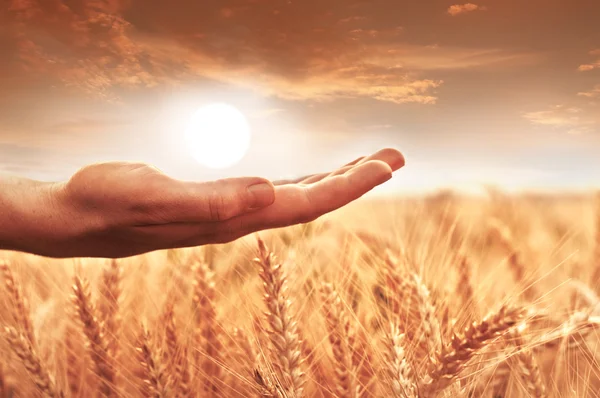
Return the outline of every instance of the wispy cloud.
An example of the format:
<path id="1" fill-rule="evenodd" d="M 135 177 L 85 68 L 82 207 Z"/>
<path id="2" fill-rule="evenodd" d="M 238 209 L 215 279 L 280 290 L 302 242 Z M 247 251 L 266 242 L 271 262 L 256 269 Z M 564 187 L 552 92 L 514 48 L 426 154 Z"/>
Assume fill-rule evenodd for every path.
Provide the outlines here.
<path id="1" fill-rule="evenodd" d="M 600 49 L 596 49 L 589 52 L 590 56 L 598 56 L 598 59 L 590 63 L 579 65 L 578 70 L 583 72 L 590 71 L 596 69 L 600 69 Z"/>
<path id="2" fill-rule="evenodd" d="M 358 22 L 366 21 L 368 18 L 364 16 L 349 16 L 351 17 L 346 17 L 339 20 L 338 23 L 343 24 L 357 23 Z"/>
<path id="3" fill-rule="evenodd" d="M 64 86 L 117 102 L 116 88 L 152 87 L 161 84 L 177 84 L 200 76 L 257 88 L 268 94 L 286 98 L 324 100 L 339 97 L 368 97 L 397 103 L 414 102 L 428 104 L 436 102 L 433 91 L 442 82 L 420 77 L 415 71 L 382 64 L 376 57 L 364 58 L 364 40 L 390 40 L 401 33 L 401 28 L 379 29 L 354 29 L 349 36 L 341 36 L 333 27 L 323 28 L 323 19 L 334 18 L 320 16 L 318 6 L 309 20 L 318 19 L 313 25 L 306 23 L 288 27 L 285 22 L 273 27 L 273 13 L 263 8 L 258 12 L 246 6 L 211 9 L 205 6 L 204 13 L 223 19 L 238 18 L 248 24 L 251 31 L 224 29 L 218 24 L 200 29 L 198 23 L 191 27 L 180 21 L 174 22 L 161 14 L 155 22 L 155 29 L 162 33 L 144 34 L 121 15 L 129 3 L 123 0 L 74 1 L 70 7 L 57 0 L 12 0 L 11 7 L 21 67 L 30 75 L 58 79 Z M 364 18 L 354 17 L 342 22 L 360 22 Z M 130 10 L 134 15 L 141 10 Z M 139 13 L 139 18 L 149 17 Z"/>
<path id="4" fill-rule="evenodd" d="M 127 3 L 123 0 L 102 0 L 69 2 L 69 6 L 58 0 L 12 0 L 9 9 L 12 18 L 14 39 L 17 45 L 17 53 L 22 70 L 33 79 L 55 78 L 68 87 L 74 87 L 81 91 L 108 99 L 115 99 L 111 89 L 115 84 L 122 87 L 153 86 L 157 84 L 155 59 L 131 35 L 134 27 L 119 14 Z"/>
<path id="5" fill-rule="evenodd" d="M 325 101 L 337 98 L 371 98 L 386 102 L 432 104 L 437 102 L 437 90 L 444 82 L 430 75 L 435 70 L 468 68 L 494 64 L 521 64 L 531 59 L 528 55 L 493 49 L 480 49 L 407 44 L 402 26 L 376 25 L 367 8 L 364 15 L 356 16 L 349 6 L 333 12 L 321 1 L 311 0 L 311 7 L 290 3 L 276 8 L 253 6 L 235 1 L 231 7 L 192 3 L 166 10 L 156 7 L 141 8 L 135 3 L 125 0 L 73 0 L 67 3 L 57 0 L 12 0 L 11 11 L 14 39 L 18 44 L 16 56 L 22 71 L 21 79 L 40 79 L 111 101 L 119 101 L 119 91 L 167 85 L 179 85 L 202 77 L 255 89 L 266 95 L 290 99 Z M 484 8 L 466 3 L 456 8 L 459 13 Z M 233 28 L 230 21 L 235 19 L 237 27 Z"/>
<path id="6" fill-rule="evenodd" d="M 485 6 L 482 6 L 471 3 L 468 3 L 464 4 L 459 4 L 450 6 L 447 11 L 451 16 L 456 16 L 462 14 L 471 12 L 476 11 L 483 11 L 487 9 Z"/>
<path id="7" fill-rule="evenodd" d="M 580 134 L 589 133 L 595 131 L 598 124 L 598 120 L 582 109 L 578 107 L 563 105 L 556 105 L 546 110 L 525 113 L 523 116 L 532 123 L 536 125 L 545 126 L 564 130 L 570 134 Z"/>
<path id="8" fill-rule="evenodd" d="M 600 97 L 600 84 L 599 84 L 595 86 L 591 89 L 591 90 L 583 92 L 579 92 L 578 95 L 581 96 L 591 98 L 596 98 Z"/>

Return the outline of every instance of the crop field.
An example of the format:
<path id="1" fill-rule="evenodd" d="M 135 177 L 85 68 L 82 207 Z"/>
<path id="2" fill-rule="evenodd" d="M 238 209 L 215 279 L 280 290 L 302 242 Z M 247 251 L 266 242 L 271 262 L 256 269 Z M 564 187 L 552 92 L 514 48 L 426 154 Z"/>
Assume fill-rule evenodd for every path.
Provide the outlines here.
<path id="1" fill-rule="evenodd" d="M 50 259 L 11 252 L 0 252 L 0 397 L 569 397 L 600 397 L 599 333 L 600 327 L 600 200 L 595 194 L 566 196 L 508 195 L 491 189 L 485 197 L 464 197 L 448 191 L 425 197 L 366 199 L 308 224 L 251 235 L 229 244 L 158 252 L 122 259 Z"/>

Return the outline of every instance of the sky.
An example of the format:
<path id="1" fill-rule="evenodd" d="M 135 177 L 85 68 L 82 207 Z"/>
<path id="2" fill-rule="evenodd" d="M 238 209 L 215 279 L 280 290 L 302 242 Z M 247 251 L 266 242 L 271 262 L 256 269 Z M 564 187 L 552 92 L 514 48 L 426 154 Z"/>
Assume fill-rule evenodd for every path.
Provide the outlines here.
<path id="1" fill-rule="evenodd" d="M 50 181 L 64 179 L 84 164 L 113 160 L 148 161 L 173 177 L 196 180 L 253 174 L 275 179 L 325 171 L 382 147 L 393 146 L 404 152 L 407 164 L 385 187 L 390 191 L 421 191 L 447 187 L 470 189 L 489 183 L 508 190 L 533 189 L 587 189 L 600 187 L 600 23 L 600 0 L 483 0 L 469 3 L 435 0 L 170 0 L 0 0 L 0 171 Z M 253 135 L 248 155 L 236 166 L 223 170 L 209 170 L 196 163 L 185 144 L 184 131 L 192 113 L 200 106 L 216 102 L 232 104 L 247 116 Z"/>

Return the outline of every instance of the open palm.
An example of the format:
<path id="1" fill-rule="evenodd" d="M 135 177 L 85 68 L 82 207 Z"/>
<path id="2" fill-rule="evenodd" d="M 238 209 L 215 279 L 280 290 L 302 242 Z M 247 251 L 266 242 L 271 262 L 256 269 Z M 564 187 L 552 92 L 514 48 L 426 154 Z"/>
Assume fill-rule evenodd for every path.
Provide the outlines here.
<path id="1" fill-rule="evenodd" d="M 358 159 L 332 172 L 309 176 L 293 181 L 272 182 L 258 177 L 232 178 L 206 182 L 187 182 L 174 179 L 147 165 L 130 163 L 107 163 L 88 166 L 80 170 L 67 182 L 57 187 L 55 201 L 58 213 L 65 215 L 62 224 L 56 227 L 53 240 L 49 240 L 42 254 L 57 257 L 123 257 L 160 249 L 186 247 L 215 243 L 225 243 L 256 231 L 309 222 L 354 200 L 391 178 L 393 172 L 404 165 L 404 158 L 396 149 L 384 149 L 370 156 Z"/>

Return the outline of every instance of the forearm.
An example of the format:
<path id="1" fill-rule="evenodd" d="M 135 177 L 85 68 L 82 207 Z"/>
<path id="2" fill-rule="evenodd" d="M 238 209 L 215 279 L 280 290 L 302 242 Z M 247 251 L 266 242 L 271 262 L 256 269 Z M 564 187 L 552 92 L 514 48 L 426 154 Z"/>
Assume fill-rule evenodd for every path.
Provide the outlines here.
<path id="1" fill-rule="evenodd" d="M 57 210 L 54 195 L 56 184 L 41 182 L 19 177 L 0 174 L 0 249 L 23 251 L 34 253 L 40 253 L 48 244 L 56 230 L 57 224 L 61 216 Z"/>

